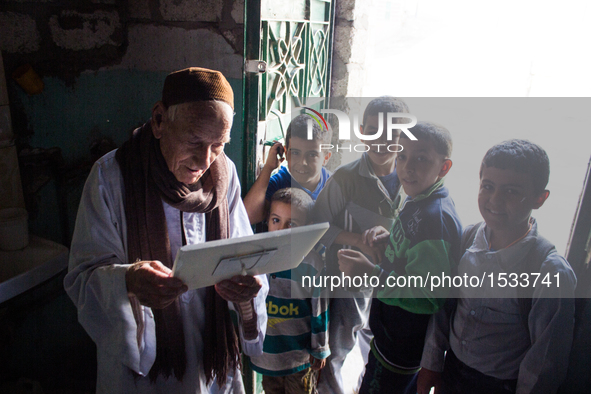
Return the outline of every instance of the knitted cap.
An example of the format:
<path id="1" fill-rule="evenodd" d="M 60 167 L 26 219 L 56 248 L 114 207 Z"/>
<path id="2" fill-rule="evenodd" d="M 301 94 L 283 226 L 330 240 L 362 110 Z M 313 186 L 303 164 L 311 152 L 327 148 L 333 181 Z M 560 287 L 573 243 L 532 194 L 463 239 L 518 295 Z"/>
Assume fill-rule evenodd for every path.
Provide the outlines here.
<path id="1" fill-rule="evenodd" d="M 200 101 L 217 100 L 225 102 L 234 108 L 234 100 L 233 91 L 229 83 L 223 75 L 218 71 L 196 67 L 192 67 L 171 73 L 165 79 L 162 95 L 162 101 L 167 108 L 173 105 L 190 102 Z"/>

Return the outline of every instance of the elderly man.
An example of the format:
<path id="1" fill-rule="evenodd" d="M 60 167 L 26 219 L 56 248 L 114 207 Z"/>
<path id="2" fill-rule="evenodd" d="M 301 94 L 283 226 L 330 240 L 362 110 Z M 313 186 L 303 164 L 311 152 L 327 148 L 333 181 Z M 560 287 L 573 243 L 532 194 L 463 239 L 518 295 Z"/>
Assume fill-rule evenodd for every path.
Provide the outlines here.
<path id="1" fill-rule="evenodd" d="M 110 152 L 96 162 L 85 185 L 71 247 L 69 270 L 64 282 L 66 290 L 78 309 L 79 321 L 97 345 L 98 370 L 97 393 L 196 393 L 207 392 L 215 379 L 223 387 L 239 365 L 239 336 L 245 354 L 261 354 L 266 324 L 265 299 L 269 285 L 264 277 L 238 276 L 206 289 L 188 291 L 180 279 L 171 276 L 171 269 L 177 250 L 183 245 L 252 234 L 248 218 L 240 196 L 240 187 L 235 166 L 223 153 L 225 143 L 229 142 L 233 115 L 233 91 L 220 72 L 199 68 L 191 68 L 169 74 L 164 83 L 162 98 L 153 108 L 151 121 L 134 131 L 132 137 L 120 149 Z M 229 308 L 236 310 L 239 316 L 238 336 L 230 317 Z"/>

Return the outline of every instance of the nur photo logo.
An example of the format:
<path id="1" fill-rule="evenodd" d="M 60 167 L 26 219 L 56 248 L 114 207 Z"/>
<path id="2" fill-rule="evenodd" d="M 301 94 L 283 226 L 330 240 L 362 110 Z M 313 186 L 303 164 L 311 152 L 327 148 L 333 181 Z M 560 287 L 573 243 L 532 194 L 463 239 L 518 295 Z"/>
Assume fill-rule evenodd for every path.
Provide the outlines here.
<path id="1" fill-rule="evenodd" d="M 354 152 L 367 152 L 374 146 L 378 151 L 401 152 L 403 149 L 402 145 L 395 143 L 388 143 L 398 139 L 394 137 L 394 130 L 400 130 L 400 133 L 404 133 L 410 140 L 418 140 L 409 129 L 413 127 L 417 124 L 417 118 L 413 114 L 396 112 L 378 113 L 378 126 L 376 131 L 369 134 L 366 132 L 362 133 L 359 120 L 360 116 L 358 113 L 348 114 L 342 111 L 334 109 L 322 109 L 318 111 L 308 107 L 296 107 L 296 113 L 302 112 L 310 117 L 308 121 L 307 137 L 308 141 L 313 139 L 313 124 L 317 123 L 320 128 L 324 128 L 330 130 L 328 123 L 322 114 L 333 114 L 338 124 L 338 141 L 348 141 L 351 143 L 345 145 L 337 144 L 320 144 L 320 150 L 330 150 Z M 358 140 L 364 142 L 359 144 L 350 144 L 354 141 L 351 137 L 353 134 Z M 385 133 L 386 141 L 383 137 Z M 376 144 L 371 142 L 376 140 Z"/>

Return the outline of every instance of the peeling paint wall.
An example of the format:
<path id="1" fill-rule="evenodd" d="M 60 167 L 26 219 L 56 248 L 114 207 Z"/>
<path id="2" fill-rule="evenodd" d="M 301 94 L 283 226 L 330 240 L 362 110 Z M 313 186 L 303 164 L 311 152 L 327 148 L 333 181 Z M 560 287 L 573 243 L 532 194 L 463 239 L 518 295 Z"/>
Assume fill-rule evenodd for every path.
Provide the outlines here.
<path id="1" fill-rule="evenodd" d="M 49 27 L 52 39 L 57 46 L 64 49 L 76 51 L 95 49 L 105 45 L 111 45 L 118 46 L 122 44 L 122 35 L 115 34 L 122 29 L 118 13 L 114 11 L 96 11 L 91 14 L 86 14 L 68 10 L 60 12 L 60 14 L 51 16 L 49 22 Z"/>
<path id="2" fill-rule="evenodd" d="M 14 131 L 20 151 L 27 147 L 47 149 L 55 147 L 60 149 L 65 162 L 61 170 L 67 176 L 83 167 L 89 167 L 98 154 L 122 143 L 133 129 L 149 119 L 152 106 L 160 97 L 163 80 L 169 72 L 191 66 L 199 66 L 220 70 L 226 75 L 234 89 L 237 109 L 241 108 L 242 87 L 244 0 L 3 0 L 0 4 L 0 49 L 3 55 Z M 31 226 L 33 232 L 57 241 L 64 241 L 55 227 L 55 218 L 41 211 L 49 199 L 55 200 L 57 186 L 50 183 L 37 193 L 31 211 Z M 45 87 L 41 94 L 30 96 L 22 90 L 11 76 L 13 71 L 22 64 L 30 64 L 41 77 Z M 226 152 L 240 167 L 243 160 L 241 117 L 236 115 L 231 141 Z M 69 227 L 67 232 L 72 232 L 80 185 L 73 185 L 68 192 Z"/>
<path id="3" fill-rule="evenodd" d="M 104 124 L 120 119 L 116 124 L 128 124 L 118 133 L 125 133 L 149 116 L 152 103 L 138 111 L 137 102 L 125 99 L 125 95 L 136 95 L 129 88 L 144 90 L 148 103 L 158 98 L 164 76 L 170 71 L 196 65 L 216 69 L 223 72 L 238 90 L 236 96 L 241 97 L 244 0 L 130 0 L 126 1 L 104 0 L 83 1 L 65 0 L 5 0 L 0 5 L 0 44 L 7 76 L 21 64 L 31 64 L 47 85 L 40 96 L 27 96 L 11 78 L 7 78 L 15 129 L 19 142 L 47 148 L 46 136 L 51 143 L 76 140 L 84 144 L 90 134 L 118 140 L 119 135 Z M 45 120 L 41 122 L 38 115 L 49 111 L 67 114 L 60 127 L 76 129 L 72 135 L 51 136 L 51 127 Z M 68 164 L 83 159 L 88 153 L 81 149 L 62 149 Z M 84 98 L 93 102 L 93 111 L 75 112 L 77 107 L 86 106 L 78 101 Z M 138 80 L 138 85 L 105 83 L 111 80 Z M 101 101 L 108 102 L 107 107 L 118 109 L 109 115 L 102 108 Z M 127 113 L 138 114 L 142 117 L 127 118 Z"/>

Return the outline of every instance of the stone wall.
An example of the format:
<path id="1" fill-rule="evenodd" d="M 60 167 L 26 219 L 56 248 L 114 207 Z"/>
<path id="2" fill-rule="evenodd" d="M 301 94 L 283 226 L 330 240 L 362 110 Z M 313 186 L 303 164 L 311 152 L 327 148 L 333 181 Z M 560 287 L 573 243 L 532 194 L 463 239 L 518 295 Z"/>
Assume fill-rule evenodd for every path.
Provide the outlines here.
<path id="1" fill-rule="evenodd" d="M 243 0 L 117 0 L 69 1 L 47 0 L 4 0 L 0 6 L 0 49 L 4 54 L 4 59 L 8 71 L 21 63 L 31 63 L 44 77 L 56 76 L 72 84 L 81 73 L 91 70 L 107 70 L 112 68 L 135 67 L 142 70 L 169 71 L 168 66 L 181 67 L 192 61 L 199 61 L 210 67 L 217 66 L 231 78 L 241 78 L 239 66 L 243 43 Z M 168 63 L 155 62 L 157 43 L 167 38 L 168 50 L 161 54 L 168 58 Z M 198 45 L 187 51 L 186 44 L 189 40 Z M 156 41 L 156 47 L 145 46 L 152 39 Z"/>
<path id="2" fill-rule="evenodd" d="M 348 113 L 350 108 L 348 104 L 354 98 L 361 98 L 366 78 L 364 64 L 368 48 L 369 30 L 369 12 L 374 0 L 340 0 L 336 2 L 334 21 L 334 41 L 332 63 L 331 97 L 333 97 L 331 104 L 332 108 Z M 344 162 L 342 152 L 334 152 L 327 166 L 330 170 L 334 170 Z M 338 137 L 338 125 L 333 122 L 333 116 L 328 116 L 333 126 L 332 144 L 336 146 L 340 144 Z M 349 99 L 344 100 L 345 96 Z"/>
<path id="3" fill-rule="evenodd" d="M 369 16 L 368 11 L 371 7 L 372 0 L 365 1 L 357 0 L 341 0 L 336 3 L 335 14 L 335 30 L 332 66 L 332 73 L 331 96 L 336 97 L 361 97 L 365 78 L 364 64 L 368 45 Z"/>

